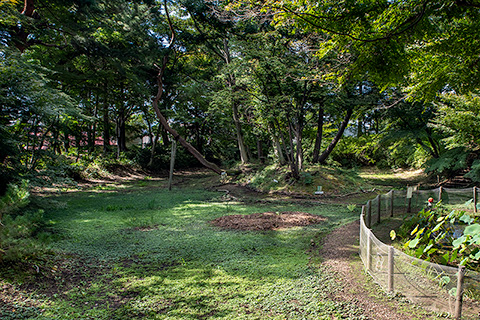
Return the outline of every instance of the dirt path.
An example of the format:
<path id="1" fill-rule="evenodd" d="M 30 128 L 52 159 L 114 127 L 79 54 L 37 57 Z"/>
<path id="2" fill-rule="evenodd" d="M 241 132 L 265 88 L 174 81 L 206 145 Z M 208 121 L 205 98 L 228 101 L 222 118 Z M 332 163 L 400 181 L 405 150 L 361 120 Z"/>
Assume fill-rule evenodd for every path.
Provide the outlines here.
<path id="1" fill-rule="evenodd" d="M 333 299 L 339 301 L 353 301 L 356 305 L 364 310 L 366 315 L 369 319 L 388 320 L 394 319 L 403 320 L 411 319 L 413 318 L 399 312 L 394 304 L 372 297 L 372 292 L 366 288 L 365 284 L 367 275 L 361 272 L 360 263 L 358 255 L 359 221 L 356 222 L 340 227 L 326 237 L 322 247 L 319 252 L 324 264 L 330 267 L 338 273 L 338 280 L 343 284 L 343 288 L 340 293 L 333 295 Z"/>

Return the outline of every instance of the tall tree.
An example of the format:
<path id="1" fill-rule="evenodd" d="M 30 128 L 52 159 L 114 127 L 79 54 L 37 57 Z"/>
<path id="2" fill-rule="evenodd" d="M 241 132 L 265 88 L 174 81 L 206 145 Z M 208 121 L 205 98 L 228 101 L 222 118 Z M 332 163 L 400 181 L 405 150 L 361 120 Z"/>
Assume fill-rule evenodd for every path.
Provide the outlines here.
<path id="1" fill-rule="evenodd" d="M 234 24 L 228 21 L 221 21 L 214 14 L 212 7 L 207 6 L 204 1 L 192 0 L 187 0 L 185 5 L 193 21 L 193 25 L 198 33 L 198 41 L 202 42 L 206 49 L 213 53 L 223 64 L 222 78 L 224 81 L 224 89 L 222 95 L 223 104 L 227 104 L 231 111 L 236 132 L 236 136 L 241 163 L 247 163 L 249 159 L 242 126 L 241 115 L 241 107 L 242 93 L 235 71 L 233 56 L 239 54 L 234 47 L 236 41 L 246 33 L 245 26 L 241 23 Z"/>

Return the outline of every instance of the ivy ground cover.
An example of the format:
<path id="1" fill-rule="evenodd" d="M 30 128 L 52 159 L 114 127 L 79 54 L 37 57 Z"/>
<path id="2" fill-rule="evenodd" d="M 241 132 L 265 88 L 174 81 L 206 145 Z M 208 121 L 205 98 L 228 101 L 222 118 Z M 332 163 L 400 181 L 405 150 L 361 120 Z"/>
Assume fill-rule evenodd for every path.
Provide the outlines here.
<path id="1" fill-rule="evenodd" d="M 0 309 L 3 318 L 30 319 L 283 319 L 330 319 L 337 316 L 346 319 L 362 319 L 362 312 L 352 303 L 339 303 L 329 298 L 331 294 L 341 288 L 333 273 L 323 267 L 310 246 L 336 227 L 356 219 L 358 214 L 338 205 L 312 205 L 271 201 L 244 203 L 224 199 L 221 193 L 189 188 L 175 189 L 169 192 L 154 181 L 142 181 L 120 189 L 116 187 L 94 189 L 50 196 L 47 200 L 50 204 L 45 212 L 48 227 L 55 236 L 51 244 L 53 252 L 51 259 L 34 274 L 10 285 L 20 287 L 28 298 L 21 302 L 14 299 Z M 278 230 L 258 231 L 222 230 L 209 222 L 226 215 L 281 211 L 300 211 L 322 216 L 327 219 L 319 224 Z"/>

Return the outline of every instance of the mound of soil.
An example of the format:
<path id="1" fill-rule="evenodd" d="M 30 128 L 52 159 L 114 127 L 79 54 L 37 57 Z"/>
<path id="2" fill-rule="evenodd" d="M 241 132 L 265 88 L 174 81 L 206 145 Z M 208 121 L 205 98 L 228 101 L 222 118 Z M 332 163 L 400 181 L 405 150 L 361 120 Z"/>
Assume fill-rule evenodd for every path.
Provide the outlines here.
<path id="1" fill-rule="evenodd" d="M 289 228 L 297 226 L 305 226 L 315 224 L 319 224 L 327 219 L 324 217 L 308 213 L 295 211 L 296 212 L 272 212 L 258 213 L 247 215 L 236 215 L 224 216 L 211 221 L 212 224 L 224 229 L 247 230 L 265 231 L 266 230 L 275 230 Z"/>

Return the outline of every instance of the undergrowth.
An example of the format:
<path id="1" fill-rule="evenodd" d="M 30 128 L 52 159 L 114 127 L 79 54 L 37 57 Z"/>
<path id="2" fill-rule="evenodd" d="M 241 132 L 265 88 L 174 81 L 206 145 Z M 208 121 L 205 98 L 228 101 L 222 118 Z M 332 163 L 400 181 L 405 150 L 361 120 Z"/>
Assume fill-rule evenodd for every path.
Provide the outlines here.
<path id="1" fill-rule="evenodd" d="M 18 266 L 20 264 L 33 264 L 40 258 L 49 251 L 47 244 L 50 237 L 48 233 L 41 231 L 44 225 L 43 210 L 40 209 L 26 208 L 30 201 L 30 195 L 27 181 L 24 181 L 19 184 L 10 184 L 5 195 L 0 198 L 0 265 L 7 266 L 11 268 Z"/>
<path id="2" fill-rule="evenodd" d="M 345 169 L 338 167 L 330 167 L 315 165 L 311 165 L 305 168 L 300 174 L 300 178 L 297 180 L 293 178 L 288 168 L 274 165 L 270 165 L 265 167 L 252 170 L 247 170 L 239 177 L 238 181 L 246 184 L 258 190 L 266 192 L 277 192 L 281 191 L 302 193 L 312 195 L 317 190 L 318 186 L 322 186 L 322 190 L 330 194 L 341 194 L 362 191 L 373 187 L 359 176 L 358 172 L 354 169 Z"/>

